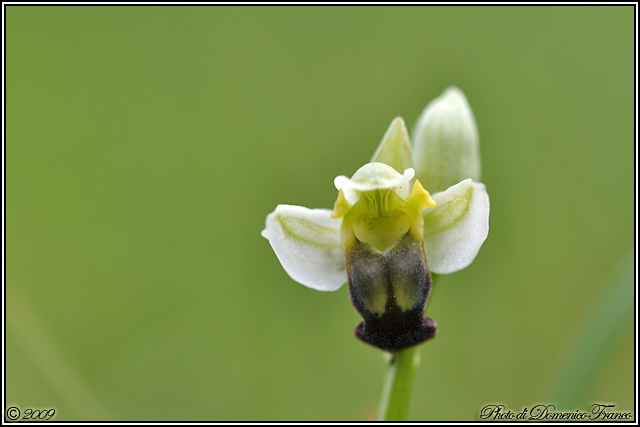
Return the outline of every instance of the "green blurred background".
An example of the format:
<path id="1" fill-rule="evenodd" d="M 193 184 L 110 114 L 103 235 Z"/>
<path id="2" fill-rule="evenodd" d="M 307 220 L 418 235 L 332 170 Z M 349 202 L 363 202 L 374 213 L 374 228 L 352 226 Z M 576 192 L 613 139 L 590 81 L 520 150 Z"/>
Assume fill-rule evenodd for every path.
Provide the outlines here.
<path id="1" fill-rule="evenodd" d="M 423 346 L 410 416 L 415 420 L 474 420 L 484 404 L 501 403 L 514 412 L 541 402 L 559 405 L 576 354 L 600 353 L 597 363 L 575 386 L 572 410 L 588 411 L 592 402 L 613 403 L 617 411 L 634 412 L 634 318 L 628 304 L 606 347 L 591 333 L 603 300 L 621 286 L 610 278 L 634 241 L 634 7 L 6 7 L 6 318 L 6 405 L 22 408 L 57 408 L 56 420 L 365 420 L 375 418 L 385 370 L 382 352 L 357 341 L 351 333 L 360 319 L 350 305 L 346 286 L 334 293 L 315 292 L 290 280 L 261 233 L 266 215 L 280 203 L 330 208 L 335 200 L 334 176 L 352 173 L 369 160 L 392 118 L 402 115 L 410 129 L 425 105 L 450 85 L 458 85 L 469 98 L 480 132 L 483 176 L 491 198 L 490 234 L 474 263 L 461 272 L 440 278 L 428 310 L 439 326 L 438 338 Z M 633 272 L 624 287 L 633 300 Z"/>

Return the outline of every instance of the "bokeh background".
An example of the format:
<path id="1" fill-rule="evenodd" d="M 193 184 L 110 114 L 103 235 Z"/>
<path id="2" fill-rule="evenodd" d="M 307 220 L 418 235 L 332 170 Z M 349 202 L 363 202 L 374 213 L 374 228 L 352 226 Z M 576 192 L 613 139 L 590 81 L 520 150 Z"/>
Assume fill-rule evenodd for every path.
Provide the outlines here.
<path id="1" fill-rule="evenodd" d="M 356 340 L 351 333 L 360 319 L 349 303 L 346 287 L 334 293 L 313 292 L 288 278 L 261 232 L 266 215 L 280 203 L 330 208 L 335 200 L 334 176 L 353 173 L 369 159 L 393 117 L 403 116 L 410 129 L 425 105 L 452 84 L 466 93 L 479 127 L 484 181 L 491 197 L 490 234 L 474 263 L 463 271 L 439 279 L 428 312 L 439 323 L 439 337 L 423 346 L 410 416 L 414 420 L 474 420 L 485 404 L 498 403 L 515 412 L 539 403 L 588 412 L 592 403 L 616 404 L 615 410 L 635 413 L 633 275 L 634 209 L 634 7 L 88 7 L 6 6 L 6 406 L 56 409 L 56 420 L 374 420 L 385 371 L 383 353 Z"/>

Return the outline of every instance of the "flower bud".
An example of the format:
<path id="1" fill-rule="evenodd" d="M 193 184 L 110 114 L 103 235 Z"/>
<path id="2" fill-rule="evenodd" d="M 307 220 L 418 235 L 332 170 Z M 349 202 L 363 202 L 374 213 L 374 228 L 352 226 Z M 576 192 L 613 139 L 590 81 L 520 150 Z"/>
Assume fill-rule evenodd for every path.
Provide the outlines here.
<path id="1" fill-rule="evenodd" d="M 442 95 L 429 103 L 418 119 L 412 133 L 413 152 L 413 161 L 417 179 L 432 192 L 442 191 L 463 180 L 469 178 L 475 181 L 479 181 L 481 168 L 479 150 L 479 141 L 477 128 L 473 113 L 464 94 L 457 87 L 449 87 Z"/>

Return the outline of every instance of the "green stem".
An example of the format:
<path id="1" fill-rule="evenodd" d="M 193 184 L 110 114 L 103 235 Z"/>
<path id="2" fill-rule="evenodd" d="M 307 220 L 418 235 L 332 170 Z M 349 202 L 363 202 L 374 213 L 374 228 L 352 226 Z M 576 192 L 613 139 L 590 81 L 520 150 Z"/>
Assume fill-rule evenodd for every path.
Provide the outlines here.
<path id="1" fill-rule="evenodd" d="M 407 421 L 415 375 L 420 359 L 420 354 L 416 345 L 391 355 L 389 366 L 384 385 L 379 416 L 378 421 Z"/>

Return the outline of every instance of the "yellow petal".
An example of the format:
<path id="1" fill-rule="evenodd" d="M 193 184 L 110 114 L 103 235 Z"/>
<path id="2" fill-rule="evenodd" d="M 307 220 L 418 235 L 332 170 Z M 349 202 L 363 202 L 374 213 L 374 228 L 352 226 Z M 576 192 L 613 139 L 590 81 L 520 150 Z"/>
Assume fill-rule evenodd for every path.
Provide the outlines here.
<path id="1" fill-rule="evenodd" d="M 339 191 L 338 197 L 334 205 L 334 208 L 330 216 L 331 218 L 338 219 L 342 219 L 348 210 L 351 208 L 352 204 L 347 201 L 345 197 L 342 188 Z"/>
<path id="2" fill-rule="evenodd" d="M 426 208 L 436 206 L 436 203 L 428 192 L 423 187 L 419 180 L 416 180 L 414 184 L 413 189 L 409 196 L 408 195 L 407 200 L 411 203 L 421 212 Z"/>

